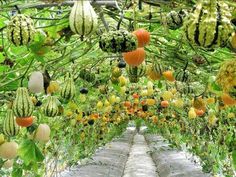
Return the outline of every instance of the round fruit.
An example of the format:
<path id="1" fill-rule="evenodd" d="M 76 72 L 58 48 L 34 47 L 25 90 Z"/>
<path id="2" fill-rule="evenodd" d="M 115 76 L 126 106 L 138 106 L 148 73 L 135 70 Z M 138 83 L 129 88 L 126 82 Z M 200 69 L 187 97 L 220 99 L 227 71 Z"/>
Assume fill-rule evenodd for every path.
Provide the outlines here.
<path id="1" fill-rule="evenodd" d="M 13 159 L 17 156 L 18 144 L 15 142 L 6 142 L 1 145 L 0 146 L 0 157 L 4 159 Z"/>
<path id="2" fill-rule="evenodd" d="M 165 100 L 163 101 L 161 101 L 161 107 L 165 108 L 169 106 L 169 102 Z"/>
<path id="3" fill-rule="evenodd" d="M 173 98 L 173 94 L 169 91 L 164 91 L 161 96 L 163 99 L 168 101 L 172 99 Z"/>
<path id="4" fill-rule="evenodd" d="M 197 115 L 194 109 L 195 108 L 190 108 L 190 109 L 188 113 L 188 117 L 191 119 L 193 119 L 197 117 Z"/>
<path id="5" fill-rule="evenodd" d="M 121 76 L 122 74 L 122 73 L 119 67 L 114 67 L 116 68 L 113 68 L 112 72 L 112 76 L 117 78 Z"/>
<path id="6" fill-rule="evenodd" d="M 197 116 L 203 116 L 205 113 L 205 111 L 201 109 L 195 109 L 195 112 Z"/>
<path id="7" fill-rule="evenodd" d="M 80 91 L 81 94 L 88 94 L 88 89 L 86 88 L 81 88 Z"/>
<path id="8" fill-rule="evenodd" d="M 101 35 L 99 43 L 100 49 L 106 52 L 115 53 L 129 52 L 135 50 L 137 47 L 137 43 L 135 35 L 124 30 L 120 30 L 116 31 L 110 31 Z"/>
<path id="9" fill-rule="evenodd" d="M 172 71 L 168 70 L 169 71 L 164 71 L 162 74 L 165 79 L 171 82 L 175 81 L 175 78 Z"/>
<path id="10" fill-rule="evenodd" d="M 8 169 L 12 167 L 14 162 L 13 160 L 7 160 L 3 165 L 2 167 L 6 169 Z"/>
<path id="11" fill-rule="evenodd" d="M 90 3 L 90 1 L 84 0 L 78 0 L 80 1 L 75 1 L 75 2 L 71 10 L 71 12 L 69 18 L 69 22 L 71 31 L 82 36 L 88 36 L 90 35 L 97 30 L 98 24 L 98 19 L 97 15 L 94 10 Z"/>
<path id="12" fill-rule="evenodd" d="M 137 37 L 138 41 L 138 47 L 143 47 L 147 45 L 150 41 L 150 34 L 147 30 L 143 29 L 139 29 L 133 32 L 133 34 Z"/>
<path id="13" fill-rule="evenodd" d="M 69 100 L 73 99 L 75 97 L 76 91 L 74 80 L 72 76 L 69 75 L 71 74 L 67 74 L 67 75 L 64 86 L 61 89 L 61 90 L 60 94 L 62 98 Z"/>
<path id="14" fill-rule="evenodd" d="M 232 106 L 236 104 L 236 100 L 232 98 L 229 94 L 225 93 L 221 96 L 221 98 L 222 100 L 225 105 L 227 105 Z"/>
<path id="15" fill-rule="evenodd" d="M 49 141 L 50 137 L 50 131 L 51 133 L 50 127 L 46 124 L 40 124 L 37 129 L 35 134 L 34 139 L 38 141 L 45 142 Z"/>
<path id="16" fill-rule="evenodd" d="M 130 52 L 124 53 L 122 54 L 126 63 L 129 65 L 135 67 L 133 66 L 138 66 L 143 63 L 143 62 L 145 58 L 145 54 L 146 56 L 144 48 L 138 48 L 135 50 Z"/>
<path id="17" fill-rule="evenodd" d="M 30 97 L 29 96 L 27 88 L 23 87 L 19 87 L 16 92 L 16 97 L 13 103 L 13 108 L 12 108 L 15 115 L 15 116 L 20 118 L 23 117 L 28 117 L 32 115 L 34 107 L 34 105 Z"/>
<path id="18" fill-rule="evenodd" d="M 122 61 L 121 59 L 117 65 L 118 68 L 125 68 L 126 66 L 126 64 L 124 60 L 122 58 Z"/>
<path id="19" fill-rule="evenodd" d="M 43 104 L 42 108 L 42 112 L 43 112 L 45 116 L 52 117 L 54 117 L 58 115 L 59 111 L 59 105 L 60 103 L 56 96 L 48 96 Z"/>
<path id="20" fill-rule="evenodd" d="M 127 83 L 127 79 L 123 76 L 121 76 L 117 79 L 119 79 L 119 85 L 122 87 L 126 85 Z"/>
<path id="21" fill-rule="evenodd" d="M 147 106 L 148 104 L 150 106 L 155 105 L 156 102 L 155 99 L 146 99 Z"/>
<path id="22" fill-rule="evenodd" d="M 19 131 L 20 130 L 18 125 L 16 124 L 15 117 L 13 111 L 9 109 L 8 111 L 7 109 L 7 113 L 5 119 L 3 121 L 3 133 L 7 136 L 14 136 L 18 135 Z"/>
<path id="23" fill-rule="evenodd" d="M 32 125 L 33 123 L 33 118 L 31 115 L 30 117 L 20 118 L 16 118 L 16 122 L 19 126 L 24 127 L 28 127 Z"/>
<path id="24" fill-rule="evenodd" d="M 29 17 L 25 15 L 21 14 L 16 14 L 18 15 L 13 16 L 8 25 L 7 30 L 7 34 L 9 41 L 11 41 L 14 45 L 19 46 L 26 45 L 30 43 L 34 37 L 35 31 L 34 25 L 32 19 Z"/>
<path id="25" fill-rule="evenodd" d="M 187 40 L 193 44 L 204 47 L 209 48 L 224 46 L 225 46 L 229 38 L 229 37 L 233 31 L 233 27 L 230 20 L 231 20 L 231 15 L 229 7 L 225 2 L 216 0 L 209 0 L 205 1 L 198 1 L 193 11 L 188 16 L 184 23 L 184 29 Z M 210 27 L 214 26 L 214 28 Z"/>
<path id="26" fill-rule="evenodd" d="M 33 93 L 39 93 L 43 91 L 44 89 L 44 81 L 43 74 L 41 72 L 37 71 L 36 71 L 32 73 L 29 79 L 28 86 L 30 92 Z"/>
<path id="27" fill-rule="evenodd" d="M 52 94 L 58 91 L 60 87 L 59 86 L 58 82 L 54 81 L 50 81 L 50 83 L 48 87 L 47 88 L 47 94 Z"/>

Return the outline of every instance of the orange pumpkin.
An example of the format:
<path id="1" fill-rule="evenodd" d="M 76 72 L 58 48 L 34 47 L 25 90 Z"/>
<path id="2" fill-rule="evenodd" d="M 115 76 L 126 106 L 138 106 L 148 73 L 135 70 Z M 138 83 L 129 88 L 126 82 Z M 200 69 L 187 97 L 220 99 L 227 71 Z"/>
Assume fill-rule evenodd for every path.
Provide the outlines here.
<path id="1" fill-rule="evenodd" d="M 131 102 L 127 101 L 125 101 L 124 104 L 124 106 L 128 108 L 131 107 Z"/>
<path id="2" fill-rule="evenodd" d="M 150 34 L 147 30 L 143 29 L 139 29 L 133 32 L 133 34 L 137 37 L 138 41 L 138 47 L 143 47 L 147 45 L 150 41 Z"/>
<path id="3" fill-rule="evenodd" d="M 161 101 L 161 106 L 165 108 L 169 106 L 169 102 L 165 100 L 163 101 Z"/>
<path id="4" fill-rule="evenodd" d="M 138 48 L 135 50 L 130 52 L 124 53 L 122 54 L 124 59 L 127 64 L 134 67 L 134 66 L 138 66 L 143 63 L 143 62 L 145 58 L 145 54 L 146 56 L 144 48 Z"/>
<path id="5" fill-rule="evenodd" d="M 139 97 L 140 96 L 136 93 L 135 93 L 132 95 L 134 99 L 138 99 Z"/>
<path id="6" fill-rule="evenodd" d="M 221 97 L 222 100 L 225 105 L 227 105 L 231 106 L 236 105 L 236 100 L 232 98 L 229 94 L 225 93 L 223 93 Z"/>
<path id="7" fill-rule="evenodd" d="M 203 116 L 205 113 L 206 112 L 202 109 L 195 109 L 195 114 L 196 112 L 197 116 Z"/>
<path id="8" fill-rule="evenodd" d="M 16 118 L 16 122 L 19 126 L 24 127 L 28 127 L 32 125 L 33 123 L 33 118 L 31 115 L 30 117 L 20 118 Z"/>
<path id="9" fill-rule="evenodd" d="M 175 81 L 175 78 L 172 71 L 168 70 L 166 72 L 165 70 L 162 74 L 165 79 L 171 82 Z"/>

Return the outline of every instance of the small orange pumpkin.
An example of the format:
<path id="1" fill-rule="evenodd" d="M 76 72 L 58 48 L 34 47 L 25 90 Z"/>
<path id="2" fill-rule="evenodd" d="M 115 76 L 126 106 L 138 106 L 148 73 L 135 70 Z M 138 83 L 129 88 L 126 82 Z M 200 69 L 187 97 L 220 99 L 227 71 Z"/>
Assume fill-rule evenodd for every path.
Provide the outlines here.
<path id="1" fill-rule="evenodd" d="M 161 107 L 165 108 L 169 106 L 169 102 L 165 100 L 163 101 L 161 101 Z"/>
<path id="2" fill-rule="evenodd" d="M 133 34 L 137 37 L 138 41 L 138 47 L 143 47 L 147 45 L 150 41 L 150 34 L 147 30 L 143 29 L 139 29 L 133 32 Z"/>
<path id="3" fill-rule="evenodd" d="M 162 74 L 165 79 L 171 82 L 175 81 L 175 78 L 172 71 L 168 70 L 166 72 L 165 70 Z"/>
<path id="4" fill-rule="evenodd" d="M 195 114 L 196 112 L 197 116 L 203 116 L 205 113 L 206 112 L 202 109 L 195 109 Z"/>
<path id="5" fill-rule="evenodd" d="M 31 115 L 30 117 L 20 118 L 16 118 L 16 122 L 19 126 L 24 127 L 28 127 L 32 125 L 33 123 L 33 118 Z"/>
<path id="6" fill-rule="evenodd" d="M 222 100 L 225 105 L 231 106 L 236 105 L 236 100 L 232 98 L 229 94 L 225 93 L 223 93 L 221 97 Z"/>
<path id="7" fill-rule="evenodd" d="M 134 67 L 134 66 L 138 66 L 143 63 L 146 54 L 144 48 L 137 48 L 136 50 L 129 52 L 127 52 L 122 54 L 124 59 L 127 64 Z"/>

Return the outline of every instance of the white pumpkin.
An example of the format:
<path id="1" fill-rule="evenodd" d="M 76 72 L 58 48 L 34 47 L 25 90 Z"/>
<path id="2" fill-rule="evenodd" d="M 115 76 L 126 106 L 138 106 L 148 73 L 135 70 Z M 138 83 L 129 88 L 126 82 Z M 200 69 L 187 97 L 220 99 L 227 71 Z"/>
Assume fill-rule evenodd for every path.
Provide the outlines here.
<path id="1" fill-rule="evenodd" d="M 14 162 L 13 160 L 8 160 L 3 164 L 3 168 L 8 169 L 12 167 Z"/>
<path id="2" fill-rule="evenodd" d="M 41 72 L 37 71 L 36 71 L 32 73 L 29 79 L 28 86 L 30 92 L 33 93 L 39 93 L 43 91 L 44 87 L 44 83 L 43 74 Z"/>
<path id="3" fill-rule="evenodd" d="M 88 0 L 78 0 L 80 1 L 75 1 L 74 6 L 73 6 L 70 14 L 69 21 L 70 27 L 73 32 L 82 36 L 87 36 L 91 34 L 97 29 L 98 23 L 97 16 L 93 8 Z"/>
<path id="4" fill-rule="evenodd" d="M 50 138 L 50 131 L 51 133 L 50 127 L 46 124 L 40 124 L 37 129 L 35 135 L 34 139 L 41 142 L 48 142 Z"/>
<path id="5" fill-rule="evenodd" d="M 0 146 L 0 158 L 7 159 L 14 159 L 17 155 L 18 148 L 18 144 L 15 142 L 6 142 L 1 145 Z"/>

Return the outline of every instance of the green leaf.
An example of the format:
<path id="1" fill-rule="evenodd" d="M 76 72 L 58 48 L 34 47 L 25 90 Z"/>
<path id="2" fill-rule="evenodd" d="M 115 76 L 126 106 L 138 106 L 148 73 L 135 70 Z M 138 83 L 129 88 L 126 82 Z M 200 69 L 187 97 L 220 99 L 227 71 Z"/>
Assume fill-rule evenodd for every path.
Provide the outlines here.
<path id="1" fill-rule="evenodd" d="M 23 172 L 22 168 L 21 168 L 18 166 L 15 167 L 15 165 L 12 172 L 12 177 L 22 177 Z"/>
<path id="2" fill-rule="evenodd" d="M 236 170 L 236 150 L 234 150 L 232 154 L 233 161 L 233 165 Z"/>
<path id="3" fill-rule="evenodd" d="M 157 88 L 162 88 L 163 84 L 162 85 L 161 81 L 159 81 L 157 86 L 159 87 Z"/>
<path id="4" fill-rule="evenodd" d="M 24 140 L 20 146 L 19 151 L 19 155 L 26 165 L 28 165 L 32 162 L 34 163 L 38 162 L 42 162 L 44 159 L 44 157 L 40 150 L 33 140 Z"/>
<path id="5" fill-rule="evenodd" d="M 2 63 L 4 61 L 5 57 L 4 58 L 3 53 L 0 53 L 0 63 Z"/>

